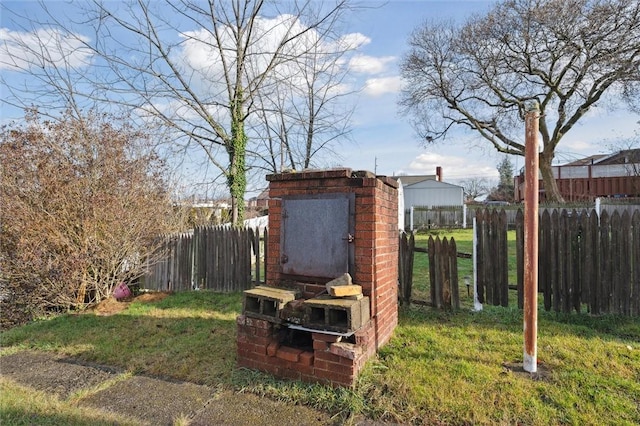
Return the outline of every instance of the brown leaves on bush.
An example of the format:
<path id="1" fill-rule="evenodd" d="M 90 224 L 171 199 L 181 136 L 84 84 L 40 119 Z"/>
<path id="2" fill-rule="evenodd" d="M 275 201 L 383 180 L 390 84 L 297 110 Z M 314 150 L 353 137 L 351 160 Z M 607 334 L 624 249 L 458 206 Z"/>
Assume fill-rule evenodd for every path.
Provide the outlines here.
<path id="1" fill-rule="evenodd" d="M 19 288 L 28 289 L 33 302 L 42 307 L 61 309 L 75 308 L 101 301 L 110 296 L 113 288 L 118 282 L 134 280 L 142 274 L 146 263 L 154 261 L 156 236 L 175 230 L 176 218 L 170 199 L 165 165 L 153 149 L 153 141 L 144 133 L 112 117 L 94 113 L 78 118 L 69 113 L 57 121 L 43 121 L 36 112 L 29 112 L 24 123 L 5 126 L 0 133 L 0 224 L 0 286 L 13 294 Z"/>

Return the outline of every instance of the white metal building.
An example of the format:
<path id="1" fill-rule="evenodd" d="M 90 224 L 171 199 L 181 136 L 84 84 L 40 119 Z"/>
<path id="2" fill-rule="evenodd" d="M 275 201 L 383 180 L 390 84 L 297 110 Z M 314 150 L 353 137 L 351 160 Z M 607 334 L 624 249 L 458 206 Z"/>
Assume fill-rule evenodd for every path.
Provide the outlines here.
<path id="1" fill-rule="evenodd" d="M 404 180 L 410 181 L 410 176 L 397 178 L 402 184 L 404 196 L 404 208 L 408 209 L 412 207 L 430 207 L 428 208 L 443 206 L 462 206 L 464 200 L 463 187 L 431 179 L 427 179 L 409 184 L 405 184 Z"/>

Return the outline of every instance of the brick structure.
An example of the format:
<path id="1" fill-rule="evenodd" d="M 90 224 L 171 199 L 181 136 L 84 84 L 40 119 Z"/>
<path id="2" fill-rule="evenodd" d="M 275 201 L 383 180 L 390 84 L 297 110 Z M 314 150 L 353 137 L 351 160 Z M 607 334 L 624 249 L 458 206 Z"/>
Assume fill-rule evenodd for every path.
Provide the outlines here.
<path id="1" fill-rule="evenodd" d="M 397 182 L 389 178 L 376 176 L 369 172 L 353 172 L 349 169 L 331 169 L 269 175 L 269 243 L 266 262 L 266 286 L 291 289 L 309 302 L 306 311 L 322 314 L 325 302 L 314 298 L 324 290 L 326 282 L 336 276 L 307 276 L 285 272 L 286 257 L 282 252 L 283 201 L 290 197 L 348 194 L 354 202 L 353 233 L 348 235 L 350 261 L 348 270 L 355 284 L 360 285 L 364 296 L 360 301 L 344 302 L 326 308 L 327 318 L 320 319 L 329 323 L 324 329 L 311 330 L 293 326 L 281 321 L 257 318 L 248 311 L 237 318 L 238 332 L 238 365 L 268 372 L 280 377 L 343 386 L 352 386 L 360 370 L 368 358 L 390 339 L 397 322 L 398 227 L 398 203 Z M 307 318 L 305 324 L 313 328 L 315 318 Z M 333 313 L 338 320 L 331 325 Z"/>

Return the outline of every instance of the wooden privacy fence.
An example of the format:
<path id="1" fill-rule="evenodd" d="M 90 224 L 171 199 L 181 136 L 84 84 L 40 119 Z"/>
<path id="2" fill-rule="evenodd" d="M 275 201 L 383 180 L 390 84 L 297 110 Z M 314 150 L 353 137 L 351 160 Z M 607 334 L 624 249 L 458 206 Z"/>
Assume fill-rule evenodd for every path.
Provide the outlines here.
<path id="1" fill-rule="evenodd" d="M 413 229 L 450 228 L 461 228 L 466 222 L 466 227 L 470 227 L 473 219 L 478 216 L 478 211 L 495 208 L 480 204 L 471 204 L 462 206 L 415 206 L 405 209 L 405 225 L 408 230 L 413 222 Z M 598 198 L 594 201 L 572 203 L 567 206 L 560 206 L 556 204 L 542 204 L 538 207 L 541 215 L 546 210 L 551 214 L 553 210 L 565 208 L 579 210 L 588 210 L 595 209 L 601 212 L 607 211 L 610 216 L 616 211 L 621 215 L 625 210 L 631 214 L 640 207 L 640 198 L 626 197 L 628 198 Z M 515 204 L 497 208 L 506 212 L 506 220 L 510 229 L 514 229 L 516 222 L 516 216 L 522 205 Z"/>
<path id="2" fill-rule="evenodd" d="M 438 236 L 435 240 L 430 236 L 428 243 L 430 290 L 431 303 L 440 308 L 459 308 L 458 274 L 457 265 L 457 252 L 455 240 L 452 238 L 448 241 L 446 237 L 441 240 Z"/>
<path id="3" fill-rule="evenodd" d="M 640 316 L 640 211 L 636 210 L 632 216 L 627 210 L 621 214 L 616 211 L 611 215 L 605 211 L 598 217 L 595 211 L 555 211 L 550 214 L 547 210 L 541 215 L 539 229 L 539 291 L 544 294 L 544 308 L 548 311 L 552 309 L 557 312 L 581 311 L 584 304 L 587 311 L 593 314 L 618 314 L 632 316 Z M 517 221 L 518 304 L 522 307 L 523 255 L 523 215 L 520 211 Z"/>
<path id="4" fill-rule="evenodd" d="M 426 303 L 439 308 L 453 308 L 458 309 L 460 305 L 458 282 L 457 250 L 455 240 L 453 239 L 429 237 L 427 248 L 415 247 L 414 234 L 400 233 L 399 250 L 399 293 L 401 302 L 407 305 L 411 303 L 414 256 L 415 252 L 427 253 L 429 260 L 430 300 Z"/>
<path id="5" fill-rule="evenodd" d="M 192 233 L 176 234 L 164 237 L 164 241 L 160 250 L 159 261 L 148 266 L 148 271 L 144 278 L 144 287 L 149 290 L 162 291 L 180 291 L 196 289 L 206 289 L 224 292 L 241 291 L 252 287 L 256 281 L 260 283 L 261 263 L 265 256 L 268 234 L 265 230 L 261 239 L 260 231 L 249 228 L 239 229 L 220 226 L 197 227 Z"/>
<path id="6" fill-rule="evenodd" d="M 479 209 L 476 213 L 476 248 L 477 258 L 476 263 L 478 302 L 496 305 L 508 306 L 508 292 L 509 288 L 508 277 L 508 260 L 509 256 L 507 242 L 507 215 L 504 209 L 499 210 Z"/>
<path id="7" fill-rule="evenodd" d="M 462 204 L 458 206 L 413 206 L 405 210 L 405 222 L 406 226 L 413 225 L 414 229 L 419 229 L 424 228 L 428 229 L 435 228 L 458 228 L 463 226 L 466 209 Z"/>
<path id="8" fill-rule="evenodd" d="M 398 273 L 399 285 L 399 297 L 401 304 L 411 304 L 414 260 L 415 242 L 414 233 L 400 232 L 399 243 L 399 269 Z"/>

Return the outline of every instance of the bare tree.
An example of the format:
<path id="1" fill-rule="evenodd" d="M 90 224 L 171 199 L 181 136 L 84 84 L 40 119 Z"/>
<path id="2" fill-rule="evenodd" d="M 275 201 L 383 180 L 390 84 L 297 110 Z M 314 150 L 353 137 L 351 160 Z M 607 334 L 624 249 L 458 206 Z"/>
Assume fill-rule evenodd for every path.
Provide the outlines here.
<path id="1" fill-rule="evenodd" d="M 91 113 L 79 120 L 71 113 L 57 122 L 43 121 L 36 112 L 30 112 L 24 123 L 4 127 L 0 133 L 0 238 L 0 287 L 10 286 L 33 297 L 37 306 L 68 309 L 98 302 L 110 296 L 116 283 L 135 279 L 145 273 L 144 261 L 153 262 L 156 236 L 178 229 L 175 210 L 171 202 L 163 161 L 150 148 L 152 143 L 145 134 L 112 117 Z"/>
<path id="2" fill-rule="evenodd" d="M 585 114 L 608 94 L 620 94 L 623 88 L 633 89 L 640 80 L 640 3 L 634 0 L 509 0 L 498 3 L 487 15 L 470 18 L 461 28 L 449 23 L 426 23 L 414 32 L 409 41 L 411 50 L 403 62 L 402 73 L 407 82 L 401 102 L 405 113 L 412 115 L 417 132 L 429 142 L 444 138 L 452 129 L 459 127 L 470 129 L 502 153 L 524 155 L 522 123 L 527 100 L 538 100 L 541 109 L 540 134 L 544 146 L 540 156 L 540 167 L 547 199 L 562 201 L 551 167 L 556 148 L 562 139 Z"/>
<path id="3" fill-rule="evenodd" d="M 489 181 L 485 178 L 472 178 L 463 180 L 460 184 L 463 188 L 464 195 L 466 202 L 472 202 L 477 198 L 489 192 Z"/>
<path id="4" fill-rule="evenodd" d="M 332 34 L 332 28 L 347 8 L 347 0 L 331 2 L 268 2 L 263 0 L 197 1 L 186 0 L 170 1 L 130 0 L 124 4 L 94 0 L 82 14 L 88 18 L 75 27 L 67 21 L 57 20 L 51 12 L 46 23 L 29 22 L 33 28 L 44 24 L 52 31 L 66 35 L 62 48 L 70 44 L 88 52 L 92 67 L 79 63 L 72 68 L 65 81 L 82 82 L 71 87 L 59 87 L 61 92 L 78 93 L 91 100 L 121 106 L 132 111 L 132 115 L 163 124 L 173 131 L 172 145 L 192 161 L 203 156 L 205 164 L 214 166 L 224 178 L 232 199 L 232 220 L 236 225 L 242 222 L 248 163 L 249 138 L 247 123 L 258 108 L 257 96 L 261 92 L 272 93 L 274 82 L 291 79 L 290 65 L 314 50 L 325 36 Z M 34 64 L 51 63 L 51 59 L 37 52 L 45 40 L 40 40 L 31 51 Z M 8 61 L 18 68 L 25 65 L 19 61 L 21 53 L 15 51 Z M 14 86 L 15 100 L 23 101 L 26 90 Z M 94 28 L 90 37 L 81 34 L 88 26 Z M 41 69 L 28 64 L 29 72 L 42 73 Z"/>
<path id="5" fill-rule="evenodd" d="M 274 82 L 272 93 L 260 93 L 257 101 L 260 105 L 258 111 L 255 132 L 260 143 L 258 156 L 264 159 L 266 168 L 270 173 L 288 168 L 298 170 L 319 166 L 329 157 L 334 161 L 338 155 L 333 148 L 341 141 L 348 137 L 350 120 L 354 108 L 345 99 L 354 92 L 348 79 L 349 73 L 348 60 L 344 57 L 358 47 L 357 42 L 339 38 L 334 41 L 315 45 L 304 55 L 289 64 L 289 73 L 295 77 L 296 83 L 284 80 Z"/>

